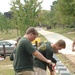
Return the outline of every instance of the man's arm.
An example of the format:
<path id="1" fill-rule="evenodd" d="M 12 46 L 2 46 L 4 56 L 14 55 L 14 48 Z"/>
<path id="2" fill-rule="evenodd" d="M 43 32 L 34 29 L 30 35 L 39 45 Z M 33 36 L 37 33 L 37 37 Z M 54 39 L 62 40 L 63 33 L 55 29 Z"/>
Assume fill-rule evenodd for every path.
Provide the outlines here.
<path id="1" fill-rule="evenodd" d="M 51 60 L 46 59 L 40 52 L 36 50 L 37 51 L 33 52 L 33 55 L 37 58 L 47 63 L 51 64 Z"/>

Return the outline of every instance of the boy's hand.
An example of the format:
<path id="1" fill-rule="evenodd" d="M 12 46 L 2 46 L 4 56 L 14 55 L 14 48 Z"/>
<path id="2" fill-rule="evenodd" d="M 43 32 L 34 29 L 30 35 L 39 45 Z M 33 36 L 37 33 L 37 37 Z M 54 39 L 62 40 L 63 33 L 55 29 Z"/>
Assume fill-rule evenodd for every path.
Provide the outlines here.
<path id="1" fill-rule="evenodd" d="M 52 70 L 56 70 L 55 69 L 56 64 L 54 63 L 52 63 Z"/>
<path id="2" fill-rule="evenodd" d="M 55 70 L 55 68 L 56 64 L 52 62 L 51 64 L 48 64 L 48 66 L 51 71 Z"/>

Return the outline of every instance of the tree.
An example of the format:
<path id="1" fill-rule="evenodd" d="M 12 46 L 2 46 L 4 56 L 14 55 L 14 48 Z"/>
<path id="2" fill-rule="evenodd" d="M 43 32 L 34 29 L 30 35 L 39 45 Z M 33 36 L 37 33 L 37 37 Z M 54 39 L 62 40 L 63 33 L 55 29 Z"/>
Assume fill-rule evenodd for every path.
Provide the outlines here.
<path id="1" fill-rule="evenodd" d="M 59 19 L 61 23 L 67 25 L 71 25 L 72 21 L 73 23 L 73 18 L 71 17 L 74 17 L 75 13 L 75 1 L 73 0 L 57 0 L 57 2 L 56 9 L 58 13 L 57 14 L 58 17 L 59 15 L 60 19 Z"/>
<path id="2" fill-rule="evenodd" d="M 36 26 L 36 23 L 37 25 L 39 21 L 39 17 L 38 16 L 41 10 L 41 5 L 39 5 L 43 2 L 38 2 L 38 0 L 24 0 L 24 1 L 23 5 L 20 1 L 21 0 L 17 0 L 14 2 L 13 0 L 11 3 L 11 7 L 12 5 L 11 10 L 13 12 L 13 16 L 11 20 L 11 23 L 13 27 L 19 30 L 20 30 L 21 35 L 23 35 L 24 34 L 26 29 L 31 26 Z"/>
<path id="3" fill-rule="evenodd" d="M 3 15 L 5 14 L 0 13 L 0 31 L 8 30 L 9 29 L 9 25 L 7 23 L 7 18 Z"/>

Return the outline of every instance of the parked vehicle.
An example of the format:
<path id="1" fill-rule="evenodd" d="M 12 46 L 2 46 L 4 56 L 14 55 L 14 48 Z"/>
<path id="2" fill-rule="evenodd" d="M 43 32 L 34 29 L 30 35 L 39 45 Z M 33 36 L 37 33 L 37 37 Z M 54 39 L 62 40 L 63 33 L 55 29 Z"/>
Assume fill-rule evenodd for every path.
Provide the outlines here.
<path id="1" fill-rule="evenodd" d="M 16 41 L 12 40 L 3 40 L 1 41 L 0 42 L 0 55 L 4 55 L 4 49 L 5 47 L 5 51 L 6 55 L 11 54 L 11 53 L 14 49 Z"/>

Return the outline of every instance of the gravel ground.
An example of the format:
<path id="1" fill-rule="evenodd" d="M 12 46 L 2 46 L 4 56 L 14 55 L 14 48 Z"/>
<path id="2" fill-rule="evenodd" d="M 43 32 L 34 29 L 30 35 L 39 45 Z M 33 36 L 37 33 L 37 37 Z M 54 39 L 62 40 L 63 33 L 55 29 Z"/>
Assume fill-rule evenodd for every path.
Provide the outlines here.
<path id="1" fill-rule="evenodd" d="M 75 75 L 75 55 L 72 55 L 70 54 L 71 55 L 67 54 L 63 55 L 65 54 L 56 54 L 58 57 L 64 64 L 69 70 L 73 75 Z"/>

